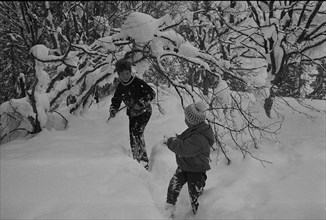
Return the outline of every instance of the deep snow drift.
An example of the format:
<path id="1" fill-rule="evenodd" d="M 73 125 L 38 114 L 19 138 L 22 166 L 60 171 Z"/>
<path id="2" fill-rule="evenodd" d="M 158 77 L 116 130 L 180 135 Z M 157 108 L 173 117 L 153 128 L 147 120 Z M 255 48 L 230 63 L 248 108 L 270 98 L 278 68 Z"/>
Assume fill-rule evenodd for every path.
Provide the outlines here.
<path id="1" fill-rule="evenodd" d="M 165 115 L 160 114 L 157 105 L 153 105 L 153 114 L 145 131 L 145 138 L 147 149 L 152 161 L 150 173 L 131 158 L 128 131 L 128 120 L 124 111 L 106 123 L 110 101 L 110 97 L 96 105 L 92 106 L 88 113 L 78 117 L 70 116 L 69 128 L 65 131 L 45 130 L 32 139 L 27 140 L 17 140 L 0 146 L 1 154 L 1 219 L 162 219 L 162 208 L 165 201 L 168 183 L 176 168 L 174 154 L 160 143 L 164 135 L 170 136 L 181 132 L 186 128 L 182 109 L 176 96 L 172 92 L 162 98 L 161 104 L 165 111 Z M 232 160 L 231 165 L 227 166 L 222 155 L 218 157 L 216 152 L 212 151 L 211 156 L 212 161 L 204 194 L 200 199 L 200 207 L 196 219 L 325 219 L 325 113 L 314 113 L 316 118 L 313 122 L 301 114 L 286 110 L 282 111 L 285 115 L 285 121 L 279 136 L 279 144 L 266 139 L 257 150 L 251 150 L 255 156 L 272 162 L 263 164 L 249 156 L 243 159 L 241 153 L 230 147 L 228 153 Z M 184 186 L 178 199 L 176 219 L 187 218 L 190 208 L 187 187 Z M 325 101 L 313 101 L 312 103 L 320 109 L 325 109 Z"/>

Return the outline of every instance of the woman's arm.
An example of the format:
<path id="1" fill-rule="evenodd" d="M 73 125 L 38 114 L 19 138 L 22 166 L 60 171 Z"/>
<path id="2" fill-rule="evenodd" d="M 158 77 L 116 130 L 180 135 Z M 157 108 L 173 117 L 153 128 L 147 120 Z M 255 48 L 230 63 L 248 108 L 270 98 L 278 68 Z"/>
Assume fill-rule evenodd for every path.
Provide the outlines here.
<path id="1" fill-rule="evenodd" d="M 111 100 L 110 110 L 111 112 L 111 109 L 115 109 L 117 111 L 120 107 L 122 100 L 122 90 L 120 85 L 118 85 L 114 94 L 114 95 Z"/>

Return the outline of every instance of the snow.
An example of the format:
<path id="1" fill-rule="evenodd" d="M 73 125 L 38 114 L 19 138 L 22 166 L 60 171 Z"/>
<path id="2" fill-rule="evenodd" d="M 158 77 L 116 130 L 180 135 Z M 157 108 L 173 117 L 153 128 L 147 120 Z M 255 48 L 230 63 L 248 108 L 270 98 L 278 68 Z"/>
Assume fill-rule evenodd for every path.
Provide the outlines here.
<path id="1" fill-rule="evenodd" d="M 46 47 L 47 46 L 40 44 L 36 44 L 38 45 L 34 45 L 30 50 L 30 52 L 36 59 L 44 61 L 51 61 L 58 60 L 62 58 L 62 56 L 51 55 L 50 53 L 50 49 Z M 37 64 L 40 65 L 42 64 Z M 44 63 L 43 65 L 45 65 Z"/>
<path id="2" fill-rule="evenodd" d="M 175 46 L 178 47 L 185 42 L 185 39 L 179 34 L 172 29 L 169 29 L 165 31 L 158 31 L 158 32 L 157 36 L 161 38 L 160 39 L 163 43 L 164 41 L 164 46 L 169 47 L 171 51 L 172 50 L 174 46 L 172 45 L 171 44 L 170 39 L 174 44 L 175 42 Z M 170 40 L 165 40 L 168 39 Z M 167 39 L 164 39 L 165 38 Z"/>
<path id="3" fill-rule="evenodd" d="M 48 93 L 40 93 L 36 92 L 35 95 L 36 102 L 36 106 L 38 114 L 38 119 L 40 123 L 41 127 L 43 127 L 46 125 L 48 118 L 46 113 L 50 108 L 49 96 Z"/>
<path id="4" fill-rule="evenodd" d="M 39 44 L 34 46 L 33 46 L 30 51 L 34 56 L 35 57 L 39 59 L 41 59 L 48 56 L 49 54 L 49 50 L 46 46 Z"/>
<path id="5" fill-rule="evenodd" d="M 187 57 L 191 57 L 193 58 L 197 56 L 199 51 L 199 49 L 195 47 L 190 43 L 188 41 L 184 43 L 185 44 L 180 45 L 179 49 L 179 53 L 182 55 L 186 56 Z"/>
<path id="6" fill-rule="evenodd" d="M 160 19 L 156 19 L 151 16 L 150 15 L 139 12 L 134 12 L 129 15 L 124 23 L 121 28 L 121 34 L 125 36 L 127 36 L 134 39 L 136 43 L 146 43 L 154 38 L 154 35 L 157 34 L 159 26 L 163 24 L 164 21 L 168 21 L 169 19 L 169 15 L 165 16 Z"/>
<path id="7" fill-rule="evenodd" d="M 228 85 L 225 80 L 223 80 L 220 78 L 218 85 L 214 88 L 213 92 L 215 97 L 216 97 L 213 102 L 213 107 L 216 108 L 221 108 L 225 106 L 226 107 L 230 108 L 231 106 L 231 102 L 232 100 L 230 90 Z"/>
<path id="8" fill-rule="evenodd" d="M 166 91 L 165 96 L 160 97 L 160 103 L 165 112 L 165 116 L 159 113 L 157 105 L 153 104 L 153 114 L 145 130 L 145 137 L 148 153 L 152 162 L 150 172 L 146 171 L 141 165 L 131 158 L 128 130 L 128 119 L 124 112 L 120 112 L 117 116 L 106 123 L 111 96 L 90 108 L 86 114 L 78 117 L 71 115 L 67 130 L 44 130 L 33 138 L 26 140 L 16 140 L 0 146 L 1 158 L 1 180 L 0 214 L 1 219 L 163 219 L 162 212 L 169 181 L 176 168 L 175 156 L 162 143 L 163 135 L 170 136 L 183 131 L 186 127 L 181 105 L 175 93 Z M 243 158 L 240 152 L 232 148 L 228 148 L 228 154 L 232 161 L 231 165 L 226 165 L 224 157 L 215 151 L 211 152 L 211 170 L 206 173 L 208 177 L 204 193 L 200 199 L 200 208 L 194 219 L 325 219 L 325 113 L 314 112 L 315 121 L 312 121 L 303 115 L 284 108 L 285 121 L 280 133 L 278 144 L 267 139 L 256 150 L 252 149 L 253 154 L 259 158 L 272 162 L 263 164 L 249 156 Z M 190 204 L 186 186 L 184 186 L 177 201 L 176 219 L 188 218 Z M 325 101 L 307 101 L 319 109 L 325 109 Z"/>
<path id="9" fill-rule="evenodd" d="M 29 104 L 27 99 L 25 98 L 21 98 L 23 99 L 11 99 L 11 100 L 4 103 L 0 106 L 0 114 L 7 112 L 13 113 L 17 111 L 18 112 L 20 112 L 26 117 L 35 115 L 35 113 L 33 113 L 32 106 Z"/>

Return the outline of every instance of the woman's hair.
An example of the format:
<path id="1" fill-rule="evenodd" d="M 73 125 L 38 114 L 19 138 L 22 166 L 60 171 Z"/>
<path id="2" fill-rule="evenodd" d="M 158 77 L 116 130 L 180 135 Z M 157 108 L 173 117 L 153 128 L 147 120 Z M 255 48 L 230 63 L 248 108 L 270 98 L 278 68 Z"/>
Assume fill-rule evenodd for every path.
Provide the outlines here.
<path id="1" fill-rule="evenodd" d="M 127 70 L 131 71 L 131 63 L 129 61 L 122 59 L 120 60 L 118 60 L 115 64 L 115 72 L 119 72 L 117 73 L 124 71 L 122 70 Z"/>

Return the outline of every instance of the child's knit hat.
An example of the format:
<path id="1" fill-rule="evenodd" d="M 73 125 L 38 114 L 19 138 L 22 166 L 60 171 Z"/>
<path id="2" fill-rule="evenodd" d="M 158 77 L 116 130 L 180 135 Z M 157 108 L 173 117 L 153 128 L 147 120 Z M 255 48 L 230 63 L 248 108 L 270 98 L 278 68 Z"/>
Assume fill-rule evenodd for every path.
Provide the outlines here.
<path id="1" fill-rule="evenodd" d="M 185 117 L 186 119 L 189 123 L 194 125 L 205 121 L 206 117 L 206 112 L 205 114 L 206 108 L 206 104 L 202 101 L 198 101 L 200 102 L 193 103 L 186 107 L 184 113 L 185 111 Z"/>

